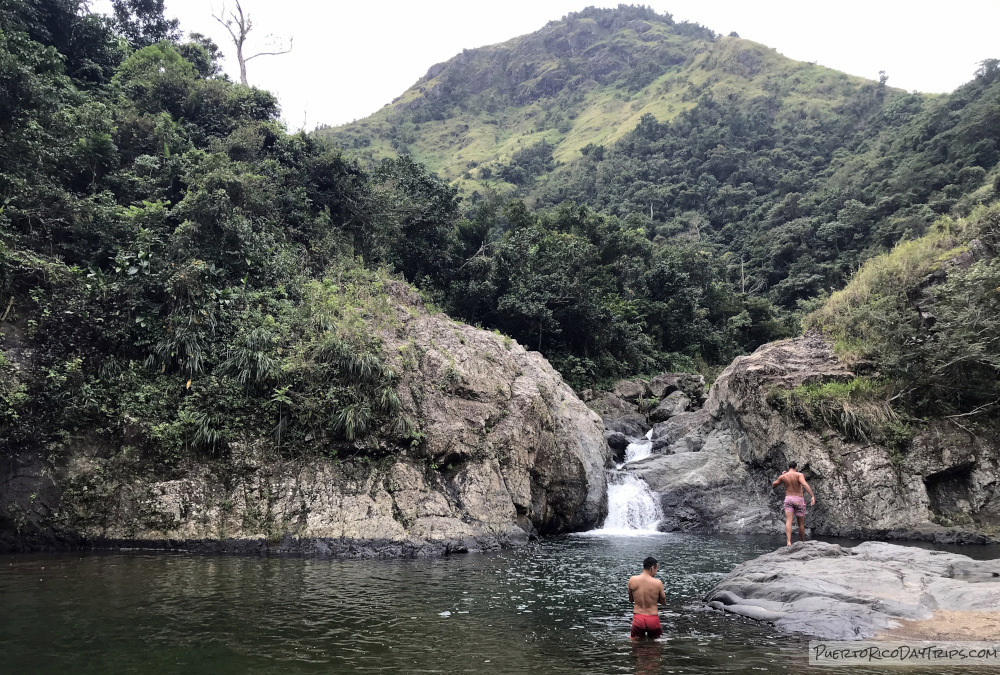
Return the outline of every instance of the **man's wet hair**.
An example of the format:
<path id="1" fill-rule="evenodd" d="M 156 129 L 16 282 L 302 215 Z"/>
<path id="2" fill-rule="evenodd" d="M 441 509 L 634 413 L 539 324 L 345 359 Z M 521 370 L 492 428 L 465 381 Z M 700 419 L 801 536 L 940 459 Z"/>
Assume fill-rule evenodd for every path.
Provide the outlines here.
<path id="1" fill-rule="evenodd" d="M 797 468 L 797 463 L 794 461 L 789 461 L 788 464 L 788 468 L 794 469 Z"/>
<path id="2" fill-rule="evenodd" d="M 659 564 L 654 557 L 650 556 L 643 561 L 643 569 L 651 569 Z"/>

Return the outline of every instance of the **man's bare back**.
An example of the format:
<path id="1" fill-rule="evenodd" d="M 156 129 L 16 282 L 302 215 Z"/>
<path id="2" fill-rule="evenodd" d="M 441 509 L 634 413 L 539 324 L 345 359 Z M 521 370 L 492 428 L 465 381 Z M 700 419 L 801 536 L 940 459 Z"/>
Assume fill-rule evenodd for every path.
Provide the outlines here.
<path id="1" fill-rule="evenodd" d="M 803 474 L 793 469 L 789 469 L 776 480 L 784 484 L 786 492 L 786 496 L 794 496 L 803 497 L 803 485 L 805 481 Z"/>
<path id="2" fill-rule="evenodd" d="M 655 577 L 659 566 L 654 558 L 650 557 L 644 561 L 643 573 L 630 577 L 628 584 L 628 596 L 633 605 L 634 614 L 631 635 L 634 640 L 644 637 L 658 638 L 663 632 L 659 621 L 658 604 L 666 604 L 664 588 L 662 582 Z"/>
<path id="3" fill-rule="evenodd" d="M 662 582 L 644 570 L 641 574 L 630 577 L 628 584 L 629 598 L 634 603 L 634 614 L 658 615 L 658 604 L 664 604 L 666 599 Z"/>

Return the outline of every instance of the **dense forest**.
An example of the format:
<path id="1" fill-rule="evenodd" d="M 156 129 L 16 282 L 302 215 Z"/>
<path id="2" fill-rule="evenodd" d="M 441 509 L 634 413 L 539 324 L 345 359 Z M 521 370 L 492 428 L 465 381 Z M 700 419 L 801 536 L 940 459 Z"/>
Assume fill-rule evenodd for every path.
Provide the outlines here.
<path id="1" fill-rule="evenodd" d="M 984 60 L 970 82 L 946 97 L 893 90 L 884 75 L 877 83 L 791 60 L 736 36 L 723 37 L 645 8 L 620 6 L 617 10 L 589 8 L 508 43 L 467 51 L 437 66 L 395 102 L 367 119 L 318 133 L 377 165 L 380 157 L 408 154 L 452 177 L 466 210 L 451 274 L 416 281 L 454 315 L 502 330 L 542 352 L 578 387 L 628 373 L 720 365 L 766 341 L 798 332 L 800 317 L 845 282 L 864 261 L 891 249 L 897 242 L 922 236 L 942 215 L 961 216 L 997 197 L 1000 178 L 1000 61 Z"/>
<path id="2" fill-rule="evenodd" d="M 330 451 L 330 442 L 360 438 L 374 430 L 402 439 L 415 432 L 410 420 L 397 417 L 396 373 L 387 366 L 366 320 L 378 312 L 387 276 L 437 244 L 415 212 L 424 208 L 434 227 L 451 231 L 454 200 L 438 181 L 408 161 L 388 162 L 371 175 L 321 141 L 283 130 L 275 97 L 221 77 L 216 46 L 199 34 L 182 39 L 175 24 L 163 19 L 163 0 L 118 0 L 113 18 L 92 14 L 77 0 L 20 0 L 3 4 L 0 13 L 0 288 L 3 342 L 0 363 L 0 442 L 6 452 L 36 449 L 55 454 L 71 440 L 87 434 L 94 443 L 142 450 L 167 465 L 192 451 L 218 452 L 239 439 L 260 439 L 299 451 Z M 440 219 L 430 206 L 442 194 Z"/>
<path id="3" fill-rule="evenodd" d="M 80 0 L 7 0 L 0 5 L 0 414 L 3 452 L 32 448 L 53 454 L 78 437 L 143 451 L 167 466 L 192 452 L 218 453 L 239 440 L 260 439 L 288 451 L 333 453 L 341 443 L 379 434 L 405 444 L 419 438 L 419 420 L 401 419 L 394 387 L 400 375 L 389 366 L 371 324 L 384 309 L 387 280 L 403 279 L 419 288 L 428 303 L 470 323 L 501 331 L 545 355 L 577 389 L 669 369 L 711 371 L 767 341 L 798 333 L 801 321 L 864 260 L 928 229 L 944 215 L 965 216 L 1000 190 L 1000 66 L 992 60 L 952 96 L 929 98 L 834 74 L 827 83 L 813 82 L 815 106 L 788 107 L 802 92 L 730 91 L 718 83 L 766 72 L 773 57 L 732 52 L 742 71 L 702 47 L 739 43 L 638 7 L 571 14 L 569 41 L 540 37 L 531 48 L 569 54 L 560 70 L 521 69 L 520 84 L 495 93 L 487 77 L 471 100 L 457 75 L 436 108 L 408 107 L 428 120 L 405 124 L 458 123 L 475 101 L 476 115 L 516 104 L 562 106 L 576 81 L 582 97 L 606 95 L 586 83 L 646 97 L 653 86 L 666 95 L 663 69 L 703 70 L 661 122 L 648 110 L 614 139 L 581 144 L 568 164 L 546 133 L 572 135 L 572 112 L 546 114 L 512 154 L 473 167 L 480 181 L 464 193 L 406 153 L 369 162 L 357 127 L 346 150 L 320 135 L 288 134 L 272 94 L 232 82 L 222 74 L 216 44 L 163 18 L 163 0 L 115 0 L 113 16 L 93 15 Z M 860 338 L 830 319 L 812 319 L 845 342 L 907 346 L 870 331 Z M 952 410 L 970 410 L 990 402 L 978 397 L 953 399 Z M 616 46 L 605 37 L 628 29 L 638 38 Z M 474 54 L 461 77 L 476 75 Z"/>

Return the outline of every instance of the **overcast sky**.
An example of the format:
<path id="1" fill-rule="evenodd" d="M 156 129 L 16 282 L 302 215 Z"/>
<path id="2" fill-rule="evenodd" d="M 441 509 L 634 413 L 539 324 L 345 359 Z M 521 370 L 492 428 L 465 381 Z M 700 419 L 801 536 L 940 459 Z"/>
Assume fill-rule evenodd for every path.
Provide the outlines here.
<path id="1" fill-rule="evenodd" d="M 500 42 L 537 30 L 548 22 L 589 5 L 615 6 L 619 3 L 577 0 L 320 0 L 242 0 L 244 10 L 256 20 L 248 51 L 262 44 L 268 34 L 295 39 L 292 54 L 256 59 L 248 65 L 249 83 L 276 93 L 280 97 L 285 121 L 290 128 L 311 130 L 320 123 L 337 125 L 370 115 L 404 91 L 435 63 L 445 61 L 464 49 Z M 652 0 L 645 3 L 680 20 L 691 20 L 726 35 L 733 30 L 795 59 L 814 62 L 875 80 L 883 69 L 891 86 L 926 92 L 948 92 L 972 78 L 977 63 L 987 58 L 1000 58 L 1000 0 L 823 0 Z M 211 14 L 224 6 L 222 0 L 166 0 L 167 15 L 180 19 L 182 30 L 210 35 L 226 52 L 226 71 L 238 80 L 238 70 L 231 40 Z M 93 0 L 94 11 L 107 11 L 111 0 Z"/>

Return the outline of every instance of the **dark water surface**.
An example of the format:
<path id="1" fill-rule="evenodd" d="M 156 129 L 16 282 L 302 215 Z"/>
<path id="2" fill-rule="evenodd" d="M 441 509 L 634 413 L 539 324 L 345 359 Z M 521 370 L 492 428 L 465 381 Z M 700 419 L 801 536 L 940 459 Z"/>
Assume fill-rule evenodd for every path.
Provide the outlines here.
<path id="1" fill-rule="evenodd" d="M 400 561 L 222 557 L 166 553 L 0 556 L 0 673 L 335 673 L 358 672 L 452 673 L 611 673 L 832 672 L 807 666 L 806 640 L 744 619 L 701 609 L 700 597 L 738 563 L 773 549 L 781 538 L 724 538 L 689 535 L 663 535 L 646 537 L 567 536 L 549 539 L 515 552 Z M 666 636 L 657 642 L 634 645 L 627 639 L 631 610 L 625 593 L 626 580 L 650 553 L 658 558 L 669 604 L 661 614 Z"/>

